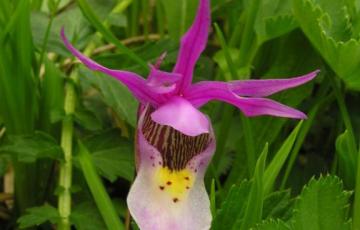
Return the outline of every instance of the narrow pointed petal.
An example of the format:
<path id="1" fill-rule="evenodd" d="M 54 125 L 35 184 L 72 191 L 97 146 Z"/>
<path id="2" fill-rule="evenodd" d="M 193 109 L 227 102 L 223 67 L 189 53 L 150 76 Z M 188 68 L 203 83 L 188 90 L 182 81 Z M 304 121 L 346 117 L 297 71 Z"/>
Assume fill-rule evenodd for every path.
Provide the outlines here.
<path id="1" fill-rule="evenodd" d="M 126 71 L 115 70 L 109 69 L 97 63 L 84 55 L 74 47 L 72 45 L 65 36 L 64 27 L 61 31 L 61 36 L 64 43 L 68 50 L 90 69 L 95 71 L 99 71 L 115 78 L 128 87 L 128 88 L 134 95 L 138 100 L 144 104 L 149 103 L 153 105 L 158 105 L 159 97 L 158 93 L 146 84 L 146 81 L 141 77 L 134 73 Z"/>
<path id="2" fill-rule="evenodd" d="M 161 106 L 151 114 L 151 118 L 156 122 L 162 125 L 168 125 L 186 135 L 191 136 L 196 136 L 205 133 L 209 133 L 209 129 L 210 125 L 208 120 L 206 116 L 198 110 L 194 108 L 192 104 L 186 100 L 180 97 L 173 97 L 170 101 L 165 104 Z"/>
<path id="3" fill-rule="evenodd" d="M 191 27 L 182 38 L 179 52 L 176 65 L 174 68 L 173 72 L 182 74 L 183 78 L 181 83 L 178 88 L 180 92 L 187 88 L 191 84 L 193 72 L 196 63 L 201 54 L 205 48 L 208 39 L 208 35 L 211 21 L 210 16 L 210 4 L 209 0 L 199 0 L 199 5 L 196 17 Z"/>
<path id="4" fill-rule="evenodd" d="M 232 92 L 228 87 L 227 83 L 222 83 L 218 84 L 213 82 L 212 84 L 205 84 L 212 87 L 206 89 L 205 85 L 197 84 L 193 86 L 192 90 L 186 95 L 186 99 L 196 107 L 200 107 L 210 101 L 215 100 L 226 102 L 235 106 L 239 108 L 245 115 L 250 117 L 253 116 L 267 115 L 299 119 L 305 119 L 306 115 L 302 112 L 267 98 L 249 98 L 241 97 Z"/>
<path id="5" fill-rule="evenodd" d="M 295 87 L 303 84 L 315 78 L 319 71 L 317 70 L 303 76 L 293 78 L 285 79 L 278 79 L 256 80 L 250 80 L 234 81 L 229 83 L 229 88 L 236 94 L 240 96 L 259 97 L 263 97 L 271 95 L 280 91 Z"/>
<path id="6" fill-rule="evenodd" d="M 209 134 L 205 134 L 195 137 L 191 137 L 184 135 L 168 126 L 163 126 L 158 124 L 151 120 L 151 112 L 145 109 L 139 120 L 137 135 L 138 166 L 136 178 L 130 190 L 127 201 L 130 212 L 135 221 L 142 230 L 201 230 L 210 229 L 211 220 L 210 203 L 203 181 L 206 168 L 215 150 L 215 141 L 212 129 Z"/>

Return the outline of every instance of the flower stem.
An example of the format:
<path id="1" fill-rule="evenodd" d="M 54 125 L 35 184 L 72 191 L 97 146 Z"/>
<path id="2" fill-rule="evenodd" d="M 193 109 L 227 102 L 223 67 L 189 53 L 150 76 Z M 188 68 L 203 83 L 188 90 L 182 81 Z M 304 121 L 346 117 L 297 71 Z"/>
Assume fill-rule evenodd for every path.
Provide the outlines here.
<path id="1" fill-rule="evenodd" d="M 77 78 L 77 72 L 73 72 L 70 78 L 72 81 L 67 82 L 65 86 L 65 99 L 64 108 L 66 117 L 63 120 L 62 126 L 61 141 L 61 146 L 63 150 L 64 154 L 64 160 L 60 166 L 60 170 L 59 187 L 61 188 L 61 192 L 58 199 L 58 209 L 60 217 L 61 217 L 58 230 L 70 230 L 71 223 L 69 219 L 71 212 L 71 195 L 72 173 L 72 158 L 73 136 L 73 121 L 72 116 L 75 110 L 76 95 L 74 82 L 76 82 Z"/>

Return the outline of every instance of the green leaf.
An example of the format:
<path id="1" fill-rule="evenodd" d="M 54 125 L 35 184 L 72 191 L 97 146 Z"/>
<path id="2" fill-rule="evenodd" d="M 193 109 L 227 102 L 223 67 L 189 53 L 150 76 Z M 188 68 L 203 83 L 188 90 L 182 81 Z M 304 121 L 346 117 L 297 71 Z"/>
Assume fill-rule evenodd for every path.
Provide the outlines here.
<path id="1" fill-rule="evenodd" d="M 292 14 L 291 9 L 291 0 L 263 0 L 260 5 L 255 22 L 254 27 L 257 37 L 259 43 L 261 44 L 268 40 L 278 37 L 289 32 L 297 27 L 298 25 L 295 19 Z"/>
<path id="2" fill-rule="evenodd" d="M 87 138 L 85 141 L 86 146 L 88 147 L 92 154 L 92 159 L 97 170 L 99 174 L 103 176 L 112 182 L 114 182 L 119 176 L 129 181 L 133 181 L 135 169 L 134 166 L 134 152 L 131 142 L 122 138 L 120 133 L 116 130 L 107 130 L 109 131 L 104 131 Z"/>
<path id="3" fill-rule="evenodd" d="M 88 81 L 93 85 L 98 88 L 102 95 L 106 104 L 114 109 L 117 114 L 122 118 L 126 120 L 128 123 L 134 127 L 136 126 L 136 113 L 138 105 L 137 101 L 135 99 L 132 95 L 127 88 L 118 81 L 104 74 L 100 73 L 95 73 L 84 68 L 81 68 L 81 71 Z"/>
<path id="4" fill-rule="evenodd" d="M 285 163 L 286 160 L 290 153 L 293 146 L 299 130 L 302 124 L 301 120 L 299 123 L 285 141 L 272 160 L 266 169 L 264 175 L 264 193 L 267 194 L 271 191 L 275 183 L 275 181 L 280 172 L 280 171 Z"/>
<path id="5" fill-rule="evenodd" d="M 91 202 L 84 202 L 74 206 L 70 218 L 71 221 L 74 225 L 77 230 L 97 230 L 106 229 L 106 226 L 95 204 Z"/>
<path id="6" fill-rule="evenodd" d="M 348 206 L 349 193 L 343 191 L 343 186 L 341 181 L 338 177 L 332 176 L 325 176 L 318 179 L 311 179 L 309 183 L 304 188 L 299 197 L 294 210 L 293 227 L 297 230 L 317 230 L 323 229 L 330 230 L 349 229 L 348 222 L 346 215 Z"/>
<path id="7" fill-rule="evenodd" d="M 214 218 L 212 225 L 212 230 L 232 229 L 236 221 L 240 219 L 243 216 L 250 191 L 251 185 L 250 181 L 243 180 L 240 185 L 233 185 L 230 190 L 226 198 L 218 210 L 217 214 Z"/>
<path id="8" fill-rule="evenodd" d="M 11 156 L 16 157 L 20 161 L 30 163 L 35 161 L 40 158 L 48 158 L 60 160 L 63 156 L 62 149 L 51 136 L 43 132 L 38 131 L 33 134 L 29 135 L 10 135 L 6 137 L 6 138 L 0 147 L 0 154 L 7 154 Z"/>
<path id="9" fill-rule="evenodd" d="M 20 217 L 18 221 L 20 230 L 21 229 L 28 228 L 28 227 L 37 226 L 46 222 L 49 221 L 53 224 L 57 223 L 60 219 L 59 213 L 58 213 L 57 209 L 52 206 L 48 204 L 38 207 L 30 208 L 25 211 L 28 213 Z"/>
<path id="10" fill-rule="evenodd" d="M 294 9 L 294 13 L 302 29 L 311 42 L 321 54 L 328 64 L 333 70 L 345 83 L 350 88 L 356 90 L 360 90 L 360 78 L 358 77 L 360 74 L 360 43 L 359 38 L 353 37 L 351 32 L 352 28 L 350 14 L 344 0 L 328 0 L 324 1 L 318 0 L 294 0 L 293 9 Z M 354 36 L 358 36 L 358 34 L 354 34 Z"/>
<path id="11" fill-rule="evenodd" d="M 286 190 L 282 191 L 277 191 L 273 193 L 272 193 L 265 198 L 263 208 L 263 219 L 275 219 L 279 218 L 283 220 L 285 220 L 289 219 L 292 208 L 294 202 L 291 198 L 290 190 Z"/>
<path id="12" fill-rule="evenodd" d="M 347 130 L 344 130 L 346 131 L 337 137 L 336 142 L 336 153 L 338 157 L 338 163 L 339 173 L 343 180 L 346 186 L 350 187 L 348 188 L 353 188 L 355 184 L 356 167 L 357 153 L 352 151 L 351 144 L 352 138 Z"/>
<path id="13" fill-rule="evenodd" d="M 264 173 L 267 155 L 268 153 L 268 144 L 266 143 L 264 148 L 260 156 L 257 161 L 255 168 L 254 177 L 249 196 L 244 216 L 241 226 L 239 220 L 234 228 L 236 229 L 248 230 L 261 220 L 262 216 L 263 205 L 264 197 Z"/>
<path id="14" fill-rule="evenodd" d="M 102 128 L 102 124 L 100 120 L 95 116 L 95 114 L 88 110 L 81 109 L 77 109 L 79 110 L 75 111 L 74 118 L 75 122 L 76 122 L 83 127 L 88 130 L 93 131 L 99 130 Z"/>
<path id="15" fill-rule="evenodd" d="M 291 228 L 285 223 L 281 220 L 277 220 L 271 219 L 263 222 L 255 227 L 254 230 L 291 230 Z"/>

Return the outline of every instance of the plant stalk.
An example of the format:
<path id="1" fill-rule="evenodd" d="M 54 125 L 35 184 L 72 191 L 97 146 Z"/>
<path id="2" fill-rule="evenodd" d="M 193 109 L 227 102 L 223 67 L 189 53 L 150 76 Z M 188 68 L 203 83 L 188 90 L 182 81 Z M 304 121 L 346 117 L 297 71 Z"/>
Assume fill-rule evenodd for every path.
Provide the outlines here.
<path id="1" fill-rule="evenodd" d="M 71 81 L 67 82 L 65 86 L 65 101 L 64 105 L 65 115 L 66 116 L 63 120 L 62 126 L 61 141 L 61 146 L 63 150 L 64 154 L 64 160 L 60 166 L 60 171 L 59 186 L 61 190 L 58 200 L 58 209 L 60 217 L 61 217 L 58 230 L 70 230 L 71 226 L 70 220 L 71 208 L 71 196 L 72 174 L 72 160 L 73 138 L 73 131 L 74 131 L 72 115 L 74 114 L 75 110 L 76 98 L 75 83 L 77 79 L 77 73 L 75 70 L 70 77 Z"/>

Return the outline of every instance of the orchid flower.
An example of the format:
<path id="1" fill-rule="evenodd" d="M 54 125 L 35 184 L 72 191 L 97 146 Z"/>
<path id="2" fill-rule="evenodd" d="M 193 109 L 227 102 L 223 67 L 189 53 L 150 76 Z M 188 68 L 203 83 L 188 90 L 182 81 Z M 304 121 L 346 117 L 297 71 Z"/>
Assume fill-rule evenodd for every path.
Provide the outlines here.
<path id="1" fill-rule="evenodd" d="M 100 65 L 82 54 L 72 46 L 65 36 L 63 29 L 61 35 L 67 48 L 74 55 L 91 70 L 102 72 L 117 79 L 129 89 L 140 103 L 136 140 L 137 175 L 128 195 L 127 201 L 130 212 L 141 229 L 146 230 L 188 230 L 209 229 L 211 223 L 210 202 L 204 186 L 204 174 L 215 150 L 215 138 L 211 123 L 208 117 L 198 109 L 208 102 L 214 100 L 222 101 L 233 105 L 240 109 L 246 116 L 268 115 L 300 119 L 307 118 L 304 113 L 267 98 L 262 98 L 284 90 L 301 85 L 311 80 L 317 75 L 318 70 L 303 76 L 287 79 L 230 81 L 231 82 L 205 81 L 191 84 L 195 65 L 206 45 L 210 26 L 210 5 L 209 0 L 200 0 L 197 14 L 194 22 L 186 34 L 182 37 L 177 62 L 172 72 L 167 72 L 159 70 L 162 56 L 156 65 L 150 67 L 150 74 L 146 80 L 134 73 L 120 70 L 112 70 Z"/>

